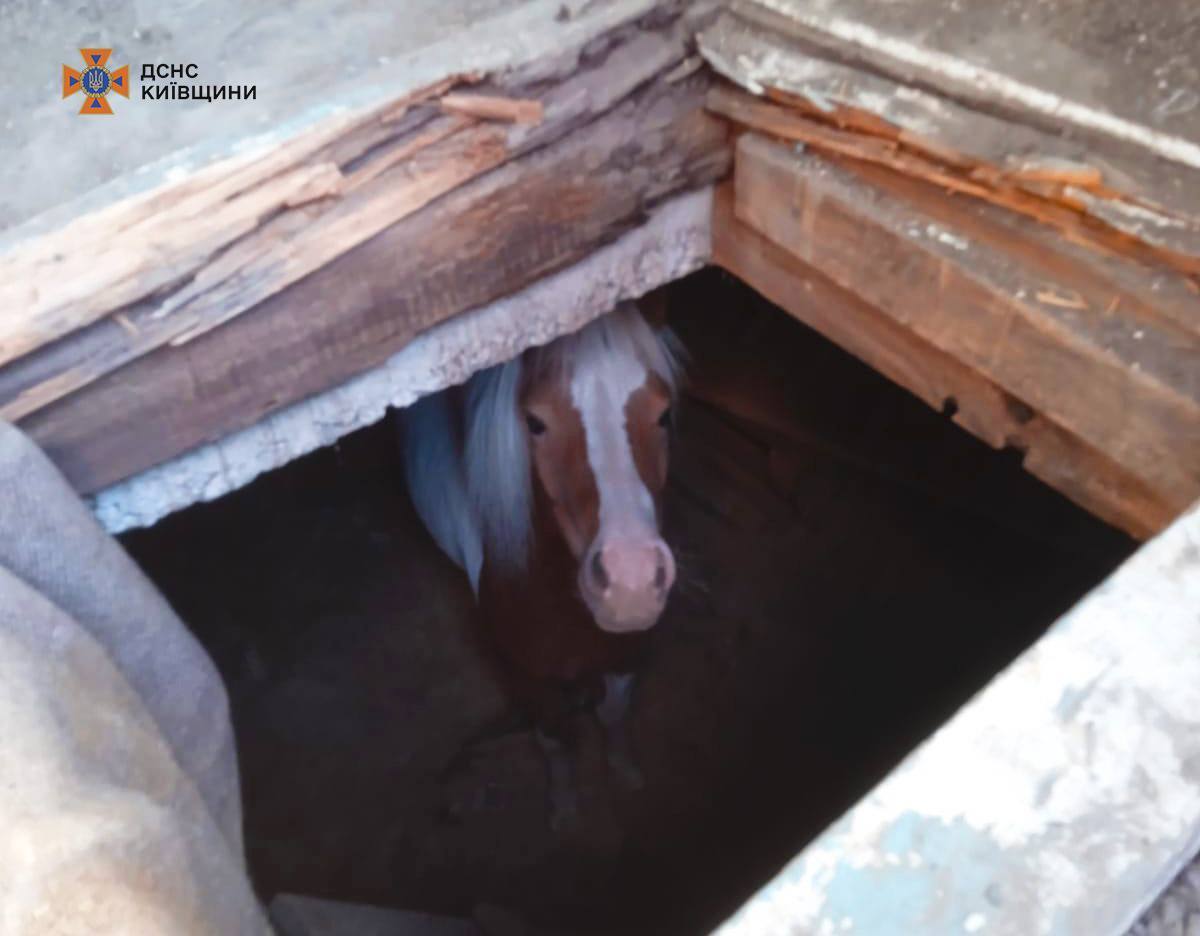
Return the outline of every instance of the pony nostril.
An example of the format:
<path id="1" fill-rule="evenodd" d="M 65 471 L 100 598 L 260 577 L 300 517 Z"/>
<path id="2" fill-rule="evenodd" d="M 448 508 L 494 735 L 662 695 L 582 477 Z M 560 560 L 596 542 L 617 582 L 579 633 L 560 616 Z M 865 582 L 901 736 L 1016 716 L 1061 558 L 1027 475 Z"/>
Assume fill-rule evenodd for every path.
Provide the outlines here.
<path id="1" fill-rule="evenodd" d="M 593 556 L 591 564 L 593 580 L 595 584 L 600 591 L 604 591 L 608 589 L 610 582 L 609 576 L 604 566 L 601 552 L 597 551 Z"/>
<path id="2" fill-rule="evenodd" d="M 665 563 L 660 560 L 656 572 L 654 582 L 656 587 L 660 590 L 665 590 L 667 582 L 667 571 Z"/>

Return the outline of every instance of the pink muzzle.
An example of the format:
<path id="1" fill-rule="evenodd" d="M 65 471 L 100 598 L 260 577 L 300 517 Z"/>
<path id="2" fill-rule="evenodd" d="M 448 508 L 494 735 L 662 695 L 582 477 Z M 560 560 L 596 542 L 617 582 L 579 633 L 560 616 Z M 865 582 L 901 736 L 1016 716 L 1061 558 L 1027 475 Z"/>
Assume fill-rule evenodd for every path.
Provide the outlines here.
<path id="1" fill-rule="evenodd" d="M 579 581 L 582 594 L 599 627 L 603 630 L 615 633 L 625 633 L 646 630 L 656 623 L 664 608 L 676 574 L 675 561 L 670 550 L 660 537 L 641 539 L 617 539 L 595 544 L 589 549 L 580 568 Z"/>

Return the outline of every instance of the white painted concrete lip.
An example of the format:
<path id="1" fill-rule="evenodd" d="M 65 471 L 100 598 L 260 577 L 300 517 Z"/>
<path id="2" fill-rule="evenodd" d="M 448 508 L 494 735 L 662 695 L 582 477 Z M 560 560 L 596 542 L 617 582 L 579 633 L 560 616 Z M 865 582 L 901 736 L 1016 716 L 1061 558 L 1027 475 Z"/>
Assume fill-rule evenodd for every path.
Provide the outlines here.
<path id="1" fill-rule="evenodd" d="M 718 931 L 722 936 L 853 933 L 857 936 L 981 933 L 1008 936 L 1104 936 L 1126 932 L 1200 848 L 1200 511 L 1198 504 L 1126 562 L 816 840 Z"/>

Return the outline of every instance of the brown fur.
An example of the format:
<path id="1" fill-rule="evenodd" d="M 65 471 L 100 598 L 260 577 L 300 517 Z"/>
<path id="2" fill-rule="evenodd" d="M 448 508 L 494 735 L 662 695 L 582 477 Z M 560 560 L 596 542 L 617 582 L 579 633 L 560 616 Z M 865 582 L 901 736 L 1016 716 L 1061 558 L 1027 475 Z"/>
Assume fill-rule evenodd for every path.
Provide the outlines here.
<path id="1" fill-rule="evenodd" d="M 598 628 L 577 589 L 578 563 L 597 533 L 599 522 L 599 493 L 587 456 L 583 422 L 560 375 L 534 372 L 522 394 L 522 407 L 546 424 L 546 433 L 530 438 L 533 481 L 532 534 L 528 573 L 519 579 L 500 574 L 485 561 L 479 586 L 484 632 L 501 665 L 502 674 L 515 702 L 549 735 L 569 739 L 579 689 L 595 695 L 603 673 L 631 671 L 644 651 L 646 634 L 612 634 Z M 630 398 L 626 407 L 626 423 L 638 471 L 658 506 L 667 471 L 667 433 L 658 423 L 670 400 L 664 381 L 653 375 Z"/>

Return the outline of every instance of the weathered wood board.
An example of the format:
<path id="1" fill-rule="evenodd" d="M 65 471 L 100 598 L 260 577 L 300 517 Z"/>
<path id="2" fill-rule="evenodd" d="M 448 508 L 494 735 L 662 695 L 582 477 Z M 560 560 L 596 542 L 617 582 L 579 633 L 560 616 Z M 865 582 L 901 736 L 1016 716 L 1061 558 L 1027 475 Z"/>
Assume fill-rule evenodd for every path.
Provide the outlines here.
<path id="1" fill-rule="evenodd" d="M 619 304 L 696 270 L 708 262 L 711 252 L 711 188 L 677 196 L 651 210 L 649 220 L 567 267 L 488 304 L 451 317 L 421 333 L 378 367 L 273 412 L 262 420 L 107 487 L 90 498 L 97 520 L 112 533 L 153 524 L 172 512 L 229 494 L 266 472 L 336 442 L 344 436 L 384 418 L 388 407 L 405 407 L 425 395 L 462 382 L 475 373 L 577 329 Z"/>
<path id="2" fill-rule="evenodd" d="M 716 70 L 745 90 L 717 86 L 708 107 L 761 137 L 743 137 L 738 150 L 736 191 L 714 234 L 731 267 L 744 268 L 783 296 L 787 281 L 819 274 L 866 303 L 854 319 L 831 315 L 816 326 L 937 406 L 952 395 L 959 421 L 992 444 L 1019 447 L 1029 469 L 1090 509 L 1140 537 L 1157 530 L 1200 495 L 1200 100 L 1193 90 L 1200 67 L 1200 19 L 1189 5 L 1168 0 L 1132 13 L 1106 1 L 1086 5 L 1020 0 L 989 5 L 853 2 L 832 6 L 812 0 L 734 0 L 699 38 L 700 52 Z M 758 237 L 757 255 L 740 242 Z"/>
<path id="3" fill-rule="evenodd" d="M 697 41 L 707 62 L 744 91 L 721 85 L 709 96 L 709 108 L 764 138 L 743 138 L 738 150 L 736 194 L 713 234 L 731 266 L 768 285 L 786 308 L 787 282 L 809 282 L 814 271 L 866 303 L 855 317 L 830 316 L 815 325 L 937 406 L 953 395 L 958 420 L 991 443 L 1022 449 L 1029 469 L 1093 511 L 1137 535 L 1153 533 L 1200 495 L 1200 99 L 1193 90 L 1200 70 L 1200 19 L 1188 4 L 1167 0 L 1133 12 L 1105 0 L 1085 5 L 1017 0 L 984 6 L 857 2 L 832 6 L 813 0 L 734 0 Z M 757 254 L 740 242 L 758 237 Z"/>
<path id="4" fill-rule="evenodd" d="M 738 276 L 775 303 L 934 407 L 951 413 L 954 421 L 995 448 L 1013 446 L 1024 451 L 1024 465 L 1029 471 L 1106 521 L 1139 537 L 1146 537 L 1165 526 L 1177 510 L 1149 485 L 1122 469 L 1103 453 L 1087 445 L 971 367 L 927 341 L 737 218 L 732 184 L 719 188 L 714 204 L 713 261 Z"/>
<path id="5" fill-rule="evenodd" d="M 992 445 L 1023 449 L 1029 469 L 1104 518 L 1141 537 L 1158 530 L 1200 495 L 1200 329 L 1189 325 L 1191 290 L 1180 278 L 1086 246 L 1063 245 L 1041 224 L 970 198 L 952 198 L 928 183 L 864 161 L 796 151 L 786 143 L 747 133 L 738 142 L 733 192 L 723 195 L 714 225 L 716 259 L 785 307 L 812 320 L 811 303 L 788 302 L 790 290 L 823 288 L 829 293 L 830 313 L 812 324 L 939 408 L 951 399 L 958 421 Z"/>
<path id="6" fill-rule="evenodd" d="M 672 194 L 705 185 L 728 170 L 726 127 L 702 110 L 707 75 L 679 72 L 706 5 L 652 4 L 598 34 L 587 35 L 522 69 L 491 77 L 454 75 L 375 106 L 315 123 L 284 145 L 218 163 L 180 182 L 126 199 L 7 250 L 0 258 L 6 284 L 0 302 L 21 312 L 0 322 L 0 415 L 20 420 L 82 491 L 90 492 L 250 424 L 279 408 L 376 366 L 426 328 L 503 295 L 582 257 L 644 220 L 650 207 Z M 122 234 L 105 241 L 104 263 L 76 248 L 100 230 Z"/>

